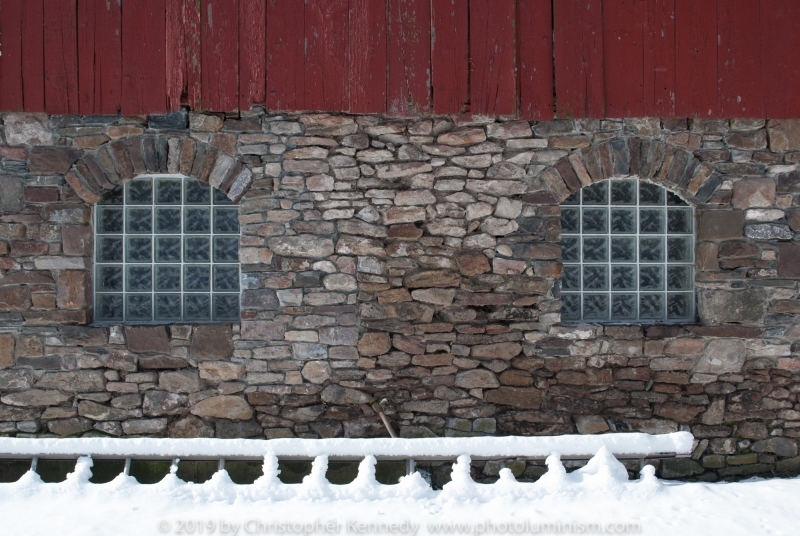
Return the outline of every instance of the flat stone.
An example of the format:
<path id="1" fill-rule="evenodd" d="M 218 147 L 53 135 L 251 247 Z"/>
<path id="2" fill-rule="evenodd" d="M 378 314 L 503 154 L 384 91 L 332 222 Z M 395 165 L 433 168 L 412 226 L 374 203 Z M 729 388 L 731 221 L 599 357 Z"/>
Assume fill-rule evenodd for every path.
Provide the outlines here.
<path id="1" fill-rule="evenodd" d="M 18 177 L 7 175 L 0 175 L 0 213 L 13 214 L 20 212 L 24 208 L 25 202 L 23 193 L 24 189 L 23 180 Z"/>
<path id="2" fill-rule="evenodd" d="M 763 453 L 761 452 L 772 453 L 784 458 L 797 456 L 798 452 L 798 446 L 796 441 L 785 437 L 773 437 L 769 439 L 756 441 L 751 447 L 754 452 Z"/>
<path id="3" fill-rule="evenodd" d="M 216 324 L 214 325 L 199 325 L 194 327 L 192 337 L 189 353 L 190 357 L 198 361 L 215 360 L 222 360 L 229 359 L 233 354 L 233 347 L 231 326 L 227 325 Z"/>
<path id="4" fill-rule="evenodd" d="M 327 290 L 336 291 L 349 292 L 357 290 L 358 286 L 355 277 L 347 274 L 338 273 L 336 274 L 331 274 L 324 277 L 323 281 L 323 285 Z"/>
<path id="5" fill-rule="evenodd" d="M 409 276 L 405 279 L 404 283 L 407 288 L 411 289 L 431 287 L 439 288 L 454 287 L 459 287 L 461 280 L 460 275 L 456 273 L 447 271 L 423 271 Z"/>
<path id="6" fill-rule="evenodd" d="M 800 150 L 800 120 L 794 119 L 785 119 L 779 120 L 773 119 L 768 122 L 767 128 L 769 133 L 770 149 L 774 152 L 795 151 Z"/>
<path id="7" fill-rule="evenodd" d="M 143 435 L 156 434 L 161 435 L 167 430 L 168 418 L 157 418 L 153 419 L 129 419 L 121 422 L 123 432 L 127 435 Z"/>
<path id="8" fill-rule="evenodd" d="M 455 294 L 455 289 L 422 289 L 412 291 L 411 294 L 413 299 L 421 302 L 439 306 L 446 307 L 452 304 Z"/>
<path id="9" fill-rule="evenodd" d="M 93 424 L 90 420 L 80 417 L 75 417 L 71 418 L 55 420 L 48 422 L 47 426 L 50 432 L 62 436 L 70 436 L 80 434 L 92 429 Z"/>
<path id="10" fill-rule="evenodd" d="M 358 390 L 341 386 L 335 384 L 331 384 L 321 391 L 321 397 L 322 401 L 330 404 L 341 405 L 361 405 L 369 402 L 371 398 L 368 394 Z"/>
<path id="11" fill-rule="evenodd" d="M 326 257 L 334 253 L 334 246 L 332 240 L 328 238 L 321 238 L 314 235 L 302 234 L 301 235 L 280 237 L 273 237 L 268 240 L 269 247 L 274 253 L 288 257 L 298 257 L 315 258 Z"/>
<path id="12" fill-rule="evenodd" d="M 246 369 L 243 364 L 226 361 L 207 361 L 199 364 L 198 368 L 200 378 L 204 380 L 216 383 L 230 381 L 237 381 L 243 377 Z"/>
<path id="13" fill-rule="evenodd" d="M 199 418 L 195 416 L 189 416 L 174 422 L 169 425 L 168 436 L 178 438 L 195 438 L 199 437 L 210 438 L 214 437 L 214 429 Z"/>
<path id="14" fill-rule="evenodd" d="M 153 353 L 170 354 L 169 340 L 164 326 L 125 326 L 125 333 L 128 349 L 135 353 Z"/>
<path id="15" fill-rule="evenodd" d="M 580 434 L 594 434 L 603 433 L 610 430 L 606 421 L 602 416 L 596 415 L 580 415 L 575 417 L 576 428 Z"/>
<path id="16" fill-rule="evenodd" d="M 241 323 L 241 338 L 247 340 L 279 340 L 283 338 L 285 331 L 285 324 L 279 322 L 265 321 L 247 321 L 243 320 Z"/>
<path id="17" fill-rule="evenodd" d="M 474 369 L 457 373 L 456 375 L 455 382 L 455 386 L 465 389 L 482 388 L 495 388 L 501 386 L 495 374 L 492 371 L 484 369 Z"/>
<path id="18" fill-rule="evenodd" d="M 378 356 L 387 353 L 391 348 L 391 341 L 388 333 L 373 332 L 364 334 L 358 342 L 358 351 L 360 355 L 369 357 L 372 356 Z"/>
<path id="19" fill-rule="evenodd" d="M 471 350 L 471 357 L 478 359 L 498 359 L 509 360 L 519 355 L 522 351 L 522 347 L 519 343 L 511 342 L 480 345 L 473 346 Z"/>
<path id="20" fill-rule="evenodd" d="M 80 157 L 82 153 L 79 149 L 68 147 L 34 147 L 30 152 L 28 162 L 29 171 L 36 173 L 55 174 L 62 174 L 67 172 L 70 168 Z"/>
<path id="21" fill-rule="evenodd" d="M 60 372 L 46 372 L 36 384 L 36 388 L 49 389 L 56 389 L 64 392 L 75 393 L 105 391 L 105 379 L 101 370 L 84 370 L 80 371 Z"/>
<path id="22" fill-rule="evenodd" d="M 483 129 L 466 129 L 463 130 L 442 134 L 437 138 L 437 143 L 442 145 L 457 146 L 468 146 L 480 143 L 486 140 L 486 135 Z"/>
<path id="23" fill-rule="evenodd" d="M 459 255 L 456 260 L 461 274 L 467 276 L 472 276 L 485 273 L 491 270 L 488 258 L 480 252 L 472 252 Z"/>
<path id="24" fill-rule="evenodd" d="M 427 217 L 426 210 L 422 207 L 392 207 L 385 212 L 384 219 L 384 224 L 389 225 L 408 223 L 413 223 L 419 221 L 425 221 Z"/>
<path id="25" fill-rule="evenodd" d="M 9 334 L 0 334 L 0 369 L 5 368 L 12 367 L 14 364 L 15 340 L 13 335 Z"/>
<path id="26" fill-rule="evenodd" d="M 187 396 L 160 390 L 149 390 L 145 393 L 142 405 L 142 410 L 145 416 L 161 416 L 174 414 L 185 405 L 188 398 Z"/>
<path id="27" fill-rule="evenodd" d="M 778 244 L 778 267 L 777 269 L 779 277 L 800 278 L 800 244 L 783 242 Z"/>
<path id="28" fill-rule="evenodd" d="M 745 361 L 746 355 L 746 348 L 744 344 L 741 340 L 731 339 L 715 339 L 709 343 L 694 370 L 695 373 L 704 373 L 723 374 L 740 372 Z"/>
<path id="29" fill-rule="evenodd" d="M 352 346 L 356 345 L 358 341 L 358 327 L 326 327 L 319 329 L 319 340 L 321 344 Z"/>
<path id="30" fill-rule="evenodd" d="M 510 406 L 521 409 L 539 409 L 542 401 L 542 395 L 539 390 L 532 388 L 523 388 L 502 386 L 497 389 L 489 390 L 484 393 L 484 398 L 486 402 Z"/>
<path id="31" fill-rule="evenodd" d="M 701 465 L 690 458 L 675 458 L 671 459 L 666 459 L 662 460 L 659 472 L 659 477 L 666 479 L 676 479 L 694 476 L 704 473 L 705 471 Z"/>
<path id="32" fill-rule="evenodd" d="M 300 122 L 305 126 L 305 134 L 308 136 L 344 136 L 355 133 L 359 129 L 352 117 L 328 115 L 329 114 L 307 114 L 300 117 Z"/>
<path id="33" fill-rule="evenodd" d="M 190 413 L 202 418 L 213 418 L 228 419 L 236 421 L 243 421 L 251 419 L 253 415 L 253 409 L 243 398 L 236 396 L 224 395 L 204 399 L 191 407 Z"/>
<path id="34" fill-rule="evenodd" d="M 83 400 L 78 405 L 78 412 L 80 416 L 96 421 L 119 421 L 127 418 L 128 414 L 127 410 L 109 407 L 89 400 Z"/>
<path id="35" fill-rule="evenodd" d="M 163 372 L 159 374 L 159 388 L 170 392 L 181 393 L 193 393 L 200 390 L 200 381 L 198 372 L 195 370 L 180 370 L 178 371 Z"/>
<path id="36" fill-rule="evenodd" d="M 0 397 L 0 401 L 4 404 L 15 406 L 32 407 L 57 406 L 68 401 L 71 397 L 56 390 L 50 390 L 32 389 L 26 391 L 8 394 Z"/>
<path id="37" fill-rule="evenodd" d="M 489 138 L 500 139 L 525 138 L 533 135 L 529 122 L 522 120 L 524 121 L 512 121 L 501 123 L 494 123 L 487 125 L 487 134 Z"/>
<path id="38" fill-rule="evenodd" d="M 698 310 L 701 321 L 704 325 L 712 325 L 732 323 L 758 324 L 765 313 L 767 305 L 767 300 L 763 290 L 756 288 L 740 290 L 704 289 L 698 290 Z"/>
<path id="39" fill-rule="evenodd" d="M 48 119 L 46 114 L 38 113 L 34 114 L 24 113 L 9 113 L 4 115 L 4 124 L 5 138 L 7 143 L 12 146 L 25 145 L 51 145 L 55 143 L 55 137 L 47 125 Z"/>
<path id="40" fill-rule="evenodd" d="M 406 190 L 398 192 L 395 196 L 394 201 L 395 205 L 399 206 L 418 205 L 427 205 L 435 203 L 437 198 L 428 190 L 425 189 L 421 190 Z"/>
<path id="41" fill-rule="evenodd" d="M 742 236 L 743 220 L 743 211 L 739 210 L 714 210 L 712 211 L 700 211 L 698 214 L 698 240 L 719 240 L 733 238 L 739 238 Z"/>
<path id="42" fill-rule="evenodd" d="M 776 184 L 774 180 L 770 178 L 765 177 L 761 178 L 756 178 L 737 180 L 733 185 L 733 194 L 731 203 L 734 208 L 767 207 L 771 206 L 775 203 L 776 188 Z"/>
<path id="43" fill-rule="evenodd" d="M 138 362 L 139 368 L 147 370 L 170 369 L 178 369 L 187 367 L 188 363 L 184 359 L 168 356 L 147 356 L 138 358 Z"/>
<path id="44" fill-rule="evenodd" d="M 663 404 L 657 404 L 654 409 L 654 415 L 678 422 L 688 423 L 694 419 L 699 414 L 705 411 L 705 407 L 693 405 L 672 403 L 667 403 Z"/>
<path id="45" fill-rule="evenodd" d="M 262 439 L 264 435 L 264 431 L 258 423 L 252 420 L 242 421 L 234 421 L 223 419 L 219 419 L 215 422 L 216 428 L 216 437 L 222 439 L 253 438 L 257 438 Z"/>

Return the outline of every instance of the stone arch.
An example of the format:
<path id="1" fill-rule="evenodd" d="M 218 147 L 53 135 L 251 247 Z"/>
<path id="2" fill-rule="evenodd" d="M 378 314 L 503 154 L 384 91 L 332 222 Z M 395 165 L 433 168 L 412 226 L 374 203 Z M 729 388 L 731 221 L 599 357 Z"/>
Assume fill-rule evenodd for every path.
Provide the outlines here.
<path id="1" fill-rule="evenodd" d="M 621 137 L 573 151 L 542 172 L 541 178 L 545 187 L 553 193 L 558 204 L 583 187 L 613 177 L 635 177 L 650 180 L 675 192 L 694 205 L 706 203 L 722 183 L 722 177 L 709 165 L 700 161 L 690 152 L 680 147 L 655 139 L 635 137 Z"/>
<path id="2" fill-rule="evenodd" d="M 247 164 L 235 156 L 226 153 L 208 144 L 187 136 L 176 136 L 147 134 L 108 142 L 94 150 L 83 154 L 66 174 L 66 181 L 83 201 L 90 204 L 96 204 L 105 193 L 137 176 L 145 174 L 183 174 L 207 183 L 223 192 L 234 202 L 238 202 L 254 182 L 254 174 Z"/>

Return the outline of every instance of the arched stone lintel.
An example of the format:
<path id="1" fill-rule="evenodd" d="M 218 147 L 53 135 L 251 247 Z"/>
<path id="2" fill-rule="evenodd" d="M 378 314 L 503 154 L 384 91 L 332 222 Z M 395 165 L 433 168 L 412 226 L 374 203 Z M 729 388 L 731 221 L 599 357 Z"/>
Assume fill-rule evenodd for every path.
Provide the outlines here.
<path id="1" fill-rule="evenodd" d="M 707 202 L 722 183 L 722 177 L 709 165 L 700 161 L 690 152 L 680 147 L 654 139 L 634 137 L 614 139 L 573 151 L 542 172 L 540 179 L 542 187 L 552 192 L 559 203 L 583 187 L 613 177 L 637 177 L 655 182 L 677 193 L 689 202 L 696 205 Z"/>
<path id="2" fill-rule="evenodd" d="M 66 181 L 84 202 L 92 204 L 97 203 L 105 193 L 137 176 L 148 174 L 183 174 L 207 183 L 223 192 L 234 202 L 238 202 L 254 182 L 254 174 L 247 164 L 235 157 L 188 136 L 143 135 L 108 142 L 93 151 L 84 153 L 66 174 Z"/>

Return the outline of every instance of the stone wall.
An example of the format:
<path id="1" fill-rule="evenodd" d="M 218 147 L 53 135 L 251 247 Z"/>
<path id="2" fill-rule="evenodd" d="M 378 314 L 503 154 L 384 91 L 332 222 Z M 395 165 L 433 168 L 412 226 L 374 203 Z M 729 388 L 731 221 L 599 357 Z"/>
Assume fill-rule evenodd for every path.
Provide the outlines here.
<path id="1" fill-rule="evenodd" d="M 800 121 L 651 119 L 526 122 L 439 117 L 404 119 L 373 116 L 275 115 L 257 109 L 236 117 L 181 112 L 159 117 L 94 117 L 3 114 L 0 154 L 0 433 L 19 436 L 80 435 L 206 437 L 357 437 L 387 435 L 369 401 L 386 398 L 386 414 L 403 436 L 691 431 L 699 441 L 693 458 L 661 463 L 662 476 L 713 479 L 800 473 L 797 441 L 800 436 L 800 332 L 798 290 L 800 278 Z M 182 173 L 208 182 L 240 204 L 243 319 L 237 325 L 91 326 L 92 208 L 103 192 L 132 177 L 149 173 Z M 696 278 L 698 321 L 691 325 L 560 325 L 559 277 L 561 272 L 559 202 L 581 187 L 614 175 L 653 180 L 676 192 L 697 208 Z"/>

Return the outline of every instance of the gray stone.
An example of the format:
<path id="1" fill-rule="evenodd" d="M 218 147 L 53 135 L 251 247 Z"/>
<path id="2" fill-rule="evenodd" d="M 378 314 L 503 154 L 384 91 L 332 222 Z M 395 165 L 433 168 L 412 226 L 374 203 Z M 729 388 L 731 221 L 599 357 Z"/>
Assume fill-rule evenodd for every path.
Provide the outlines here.
<path id="1" fill-rule="evenodd" d="M 210 438 L 214 437 L 214 428 L 206 423 L 201 419 L 191 415 L 170 424 L 168 432 L 169 437 L 184 438 L 195 438 L 199 437 Z"/>
<path id="2" fill-rule="evenodd" d="M 24 208 L 23 183 L 21 178 L 8 175 L 0 175 L 0 213 L 13 214 L 20 212 Z"/>
<path id="3" fill-rule="evenodd" d="M 46 125 L 48 117 L 44 114 L 14 113 L 9 113 L 4 116 L 5 138 L 9 146 L 24 145 L 52 145 L 55 141 L 55 136 Z"/>
<path id="4" fill-rule="evenodd" d="M 698 311 L 702 323 L 713 325 L 730 323 L 758 324 L 766 311 L 767 303 L 765 292 L 759 288 L 739 290 L 701 289 L 698 293 Z"/>
<path id="5" fill-rule="evenodd" d="M 157 418 L 155 419 L 130 419 L 122 422 L 123 432 L 127 435 L 138 435 L 155 434 L 162 435 L 166 430 L 168 421 L 167 418 Z"/>
<path id="6" fill-rule="evenodd" d="M 326 361 L 308 361 L 303 367 L 301 373 L 304 379 L 315 384 L 321 384 L 331 378 L 331 367 Z"/>
<path id="7" fill-rule="evenodd" d="M 289 257 L 302 257 L 313 258 L 326 257 L 334 253 L 334 248 L 332 240 L 328 238 L 321 238 L 314 235 L 309 235 L 304 235 L 269 238 L 268 243 L 270 249 L 277 254 Z"/>
<path id="8" fill-rule="evenodd" d="M 33 384 L 33 375 L 31 371 L 26 369 L 18 369 L 16 370 L 0 370 L 0 390 L 5 391 L 16 391 L 25 390 L 31 388 Z"/>
<path id="9" fill-rule="evenodd" d="M 36 383 L 36 388 L 53 389 L 73 393 L 105 391 L 105 379 L 102 371 L 98 370 L 86 370 L 84 371 L 62 372 L 51 372 L 45 373 L 41 379 Z"/>
<path id="10" fill-rule="evenodd" d="M 740 372 L 745 361 L 746 355 L 746 350 L 745 345 L 741 340 L 735 339 L 715 339 L 708 344 L 701 358 L 694 369 L 694 373 L 703 373 L 722 374 Z"/>
<path id="11" fill-rule="evenodd" d="M 75 417 L 71 418 L 49 421 L 47 425 L 50 432 L 62 436 L 70 436 L 79 434 L 92 429 L 93 424 L 90 420 L 80 417 Z"/>
<path id="12" fill-rule="evenodd" d="M 163 372 L 159 374 L 159 388 L 172 393 L 193 393 L 200 390 L 200 381 L 198 372 L 195 370 L 182 370 L 178 371 Z"/>
<path id="13" fill-rule="evenodd" d="M 497 378 L 493 372 L 485 369 L 476 369 L 460 372 L 456 375 L 455 382 L 455 386 L 465 389 L 482 388 L 492 388 L 499 387 L 500 384 Z"/>
<path id="14" fill-rule="evenodd" d="M 252 420 L 240 421 L 235 421 L 224 419 L 217 419 L 215 423 L 216 427 L 216 437 L 222 439 L 253 438 L 262 438 L 264 433 L 262 427 L 256 422 Z"/>
<path id="15" fill-rule="evenodd" d="M 180 110 L 164 115 L 150 115 L 148 118 L 148 125 L 150 129 L 175 130 L 183 130 L 187 128 L 188 122 L 188 115 L 186 111 Z M 193 124 L 196 123 L 193 117 Z M 202 116 L 206 118 L 210 116 Z"/>
<path id="16" fill-rule="evenodd" d="M 768 453 L 773 453 L 784 458 L 797 456 L 798 452 L 798 446 L 796 441 L 785 437 L 773 437 L 769 439 L 757 441 L 751 446 L 751 450 L 759 453 L 763 452 Z"/>
<path id="17" fill-rule="evenodd" d="M 22 392 L 13 393 L 0 397 L 2 403 L 14 406 L 33 407 L 52 406 L 56 406 L 67 402 L 71 397 L 56 390 L 48 390 L 33 389 Z"/>
<path id="18" fill-rule="evenodd" d="M 169 340 L 164 326 L 125 326 L 125 335 L 129 350 L 135 353 L 155 353 L 170 354 Z"/>
<path id="19" fill-rule="evenodd" d="M 321 344 L 336 345 L 346 345 L 353 346 L 357 344 L 358 340 L 358 327 L 326 327 L 319 329 L 319 340 Z"/>
<path id="20" fill-rule="evenodd" d="M 202 418 L 214 418 L 227 419 L 239 421 L 252 419 L 253 411 L 250 405 L 241 397 L 227 395 L 205 398 L 190 408 L 192 414 Z"/>
<path id="21" fill-rule="evenodd" d="M 344 387 L 339 385 L 331 384 L 324 389 L 321 393 L 321 397 L 322 401 L 330 404 L 341 405 L 358 405 L 368 403 L 371 398 L 368 394 L 358 390 Z"/>
<path id="22" fill-rule="evenodd" d="M 145 393 L 142 405 L 142 410 L 145 416 L 157 416 L 172 415 L 186 404 L 187 398 L 185 395 L 181 395 L 165 391 L 155 390 L 149 390 Z"/>
<path id="23" fill-rule="evenodd" d="M 128 414 L 127 410 L 110 407 L 87 400 L 83 400 L 78 405 L 78 412 L 80 416 L 96 421 L 119 421 L 127 418 Z"/>
<path id="24" fill-rule="evenodd" d="M 582 415 L 575 417 L 576 428 L 580 434 L 592 434 L 603 433 L 609 430 L 608 424 L 602 416 L 596 415 Z"/>
<path id="25" fill-rule="evenodd" d="M 745 226 L 745 234 L 747 237 L 759 240 L 791 240 L 794 235 L 788 225 L 776 224 L 765 224 L 754 224 Z"/>
<path id="26" fill-rule="evenodd" d="M 673 479 L 684 478 L 698 475 L 704 472 L 703 467 L 695 461 L 689 458 L 662 459 L 659 474 L 660 478 L 669 479 Z"/>

